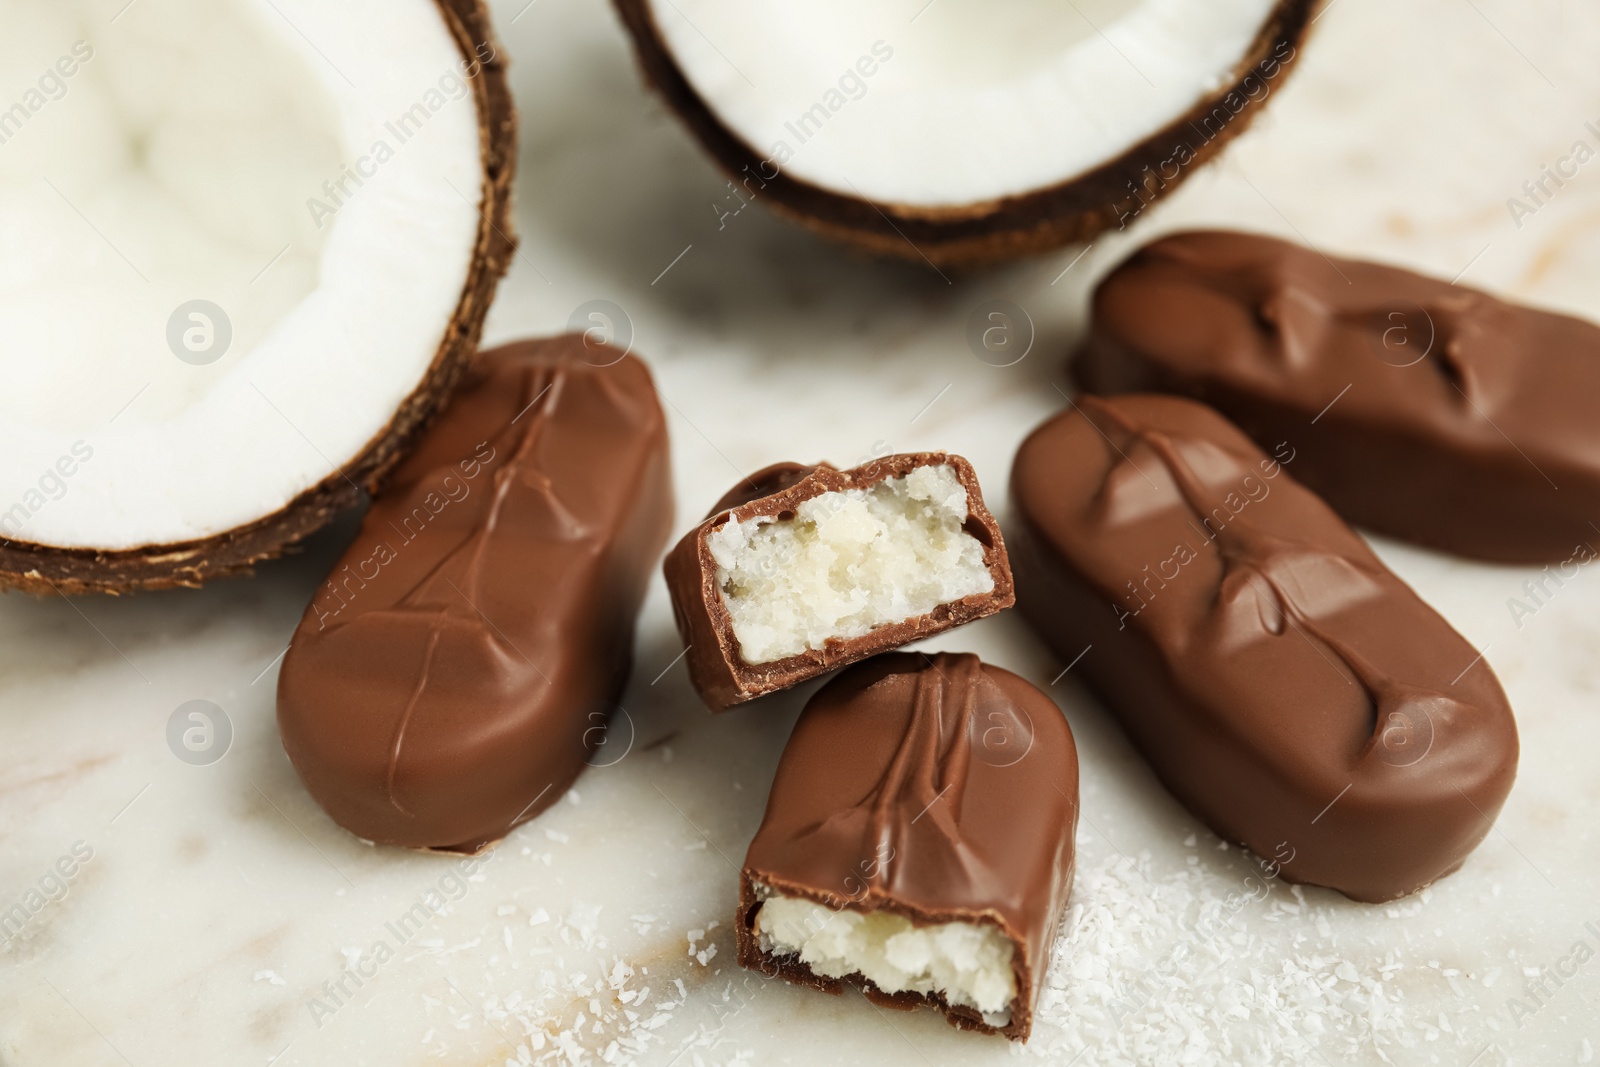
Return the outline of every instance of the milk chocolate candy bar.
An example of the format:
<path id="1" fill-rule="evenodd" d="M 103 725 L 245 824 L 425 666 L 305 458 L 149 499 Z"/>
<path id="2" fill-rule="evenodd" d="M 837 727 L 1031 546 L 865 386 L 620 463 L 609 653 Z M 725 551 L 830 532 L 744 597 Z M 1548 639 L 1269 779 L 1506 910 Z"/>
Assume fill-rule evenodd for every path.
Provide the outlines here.
<path id="1" fill-rule="evenodd" d="M 1199 232 L 1168 237 L 1140 250 L 1104 280 L 1094 296 L 1091 331 L 1074 367 L 1079 382 L 1092 393 L 1171 391 L 1205 401 L 1222 411 L 1266 449 L 1288 440 L 1295 450 L 1294 473 L 1353 524 L 1473 558 L 1507 562 L 1563 562 L 1600 544 L 1600 429 L 1593 400 L 1600 395 L 1600 328 L 1578 319 L 1506 303 L 1483 293 L 1387 266 L 1335 258 L 1279 240 L 1237 233 Z"/>
<path id="2" fill-rule="evenodd" d="M 681 538 L 663 566 L 692 682 L 710 708 L 718 710 L 794 685 L 837 668 L 1009 607 L 1014 599 L 1008 559 L 998 526 L 984 505 L 975 474 L 966 459 L 942 452 L 891 455 L 849 470 L 785 463 L 764 469 L 733 488 L 704 521 Z"/>
<path id="3" fill-rule="evenodd" d="M 629 672 L 636 615 L 673 520 L 665 422 L 649 373 L 636 357 L 598 358 L 579 335 L 511 345 L 482 355 L 444 414 L 373 502 L 353 543 L 310 605 L 284 659 L 278 691 L 278 718 L 285 749 L 313 797 L 346 830 L 378 843 L 463 852 L 475 852 L 558 800 L 592 756 Z"/>
<path id="4" fill-rule="evenodd" d="M 1481 655 L 1395 576 L 1336 514 L 1214 410 L 1192 401 L 1170 396 L 1134 395 L 1103 400 L 1089 397 L 1034 431 L 1017 453 L 1012 484 L 1016 521 L 1010 530 L 1021 609 L 1037 631 L 1105 701 L 1170 791 L 1220 835 L 1280 864 L 1282 878 L 1337 889 L 1357 901 L 1383 901 L 1406 895 L 1454 871 L 1486 834 L 1512 785 L 1519 748 L 1514 723 L 1501 687 Z"/>
<path id="5" fill-rule="evenodd" d="M 782 755 L 764 818 L 742 868 L 736 940 L 741 965 L 833 993 L 856 984 L 877 1004 L 903 1008 L 932 1004 L 956 1026 L 1025 1040 L 1073 876 L 1078 798 L 1077 756 L 1071 731 L 1054 702 L 1029 683 L 970 654 L 889 653 L 859 664 L 833 678 L 807 704 Z"/>

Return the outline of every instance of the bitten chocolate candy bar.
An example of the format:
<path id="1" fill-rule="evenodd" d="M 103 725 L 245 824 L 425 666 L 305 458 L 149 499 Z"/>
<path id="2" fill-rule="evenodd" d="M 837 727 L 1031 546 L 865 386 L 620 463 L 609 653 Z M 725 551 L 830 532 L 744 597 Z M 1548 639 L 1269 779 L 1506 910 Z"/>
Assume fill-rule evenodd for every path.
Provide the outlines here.
<path id="1" fill-rule="evenodd" d="M 1387 266 L 1335 258 L 1279 240 L 1237 233 L 1199 232 L 1167 237 L 1138 251 L 1104 280 L 1094 296 L 1091 331 L 1075 363 L 1076 378 L 1091 393 L 1176 392 L 1214 405 L 1266 449 L 1286 440 L 1296 449 L 1295 475 L 1355 524 L 1455 553 L 1496 562 L 1559 562 L 1600 546 L 1600 423 L 1593 400 L 1600 395 L 1600 327 L 1574 318 L 1510 304 L 1473 290 Z"/>
<path id="2" fill-rule="evenodd" d="M 312 795 L 338 824 L 375 843 L 475 852 L 558 800 L 588 760 L 629 673 L 634 625 L 650 574 L 671 530 L 672 502 L 665 422 L 649 373 L 635 357 L 598 367 L 578 334 L 508 346 L 482 355 L 445 413 L 374 501 L 355 540 L 308 608 L 282 665 L 277 714 L 285 749 Z"/>
<path id="3" fill-rule="evenodd" d="M 1397 578 L 1335 513 L 1212 409 L 1178 397 L 1136 395 L 1103 400 L 1090 397 L 1036 429 L 1017 453 L 1012 484 L 1016 521 L 1011 530 L 1021 609 L 1037 631 L 1109 705 L 1167 787 L 1217 833 L 1266 857 L 1293 856 L 1281 869 L 1285 879 L 1334 888 L 1359 901 L 1382 901 L 1408 894 L 1455 870 L 1487 833 L 1512 784 L 1519 750 L 1514 722 L 1500 685 L 1480 654 Z"/>
<path id="4" fill-rule="evenodd" d="M 1078 761 L 1071 731 L 1054 702 L 1026 681 L 967 654 L 890 653 L 854 666 L 824 685 L 804 709 L 782 756 L 765 814 L 744 862 L 736 937 L 741 965 L 836 994 L 848 982 L 885 1007 L 933 1005 L 956 1026 L 1026 1040 L 1037 995 L 1072 881 L 1078 798 Z"/>
<path id="5" fill-rule="evenodd" d="M 975 474 L 966 459 L 942 452 L 892 455 L 849 470 L 784 463 L 762 470 L 731 490 L 706 520 L 683 537 L 667 558 L 664 569 L 693 684 L 711 709 L 720 710 L 1009 607 L 1014 598 L 1006 550 L 997 524 L 984 505 Z"/>

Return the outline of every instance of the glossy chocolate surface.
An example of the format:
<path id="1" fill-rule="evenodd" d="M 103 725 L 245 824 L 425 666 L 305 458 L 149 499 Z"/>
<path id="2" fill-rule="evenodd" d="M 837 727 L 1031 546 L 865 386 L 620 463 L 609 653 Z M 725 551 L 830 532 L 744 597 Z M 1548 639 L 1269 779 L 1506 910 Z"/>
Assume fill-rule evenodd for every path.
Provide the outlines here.
<path id="1" fill-rule="evenodd" d="M 1486 834 L 1512 785 L 1519 750 L 1513 718 L 1498 681 L 1478 652 L 1397 578 L 1332 510 L 1211 408 L 1177 397 L 1136 395 L 1103 400 L 1090 397 L 1038 428 L 1024 443 L 1014 464 L 1012 541 L 1021 609 L 1043 638 L 1095 689 L 1174 795 L 1225 839 L 1245 844 L 1263 858 L 1290 855 L 1283 878 L 1337 889 L 1358 901 L 1384 901 L 1412 892 L 1455 870 Z"/>
<path id="2" fill-rule="evenodd" d="M 846 665 L 1008 608 L 1015 601 L 1007 552 L 998 524 L 985 506 L 974 470 L 963 457 L 942 453 L 894 454 L 842 472 L 828 465 L 775 464 L 751 475 L 724 495 L 707 519 L 684 535 L 665 560 L 664 569 L 678 630 L 688 649 L 686 658 L 691 681 L 711 711 L 721 710 L 800 683 Z M 757 516 L 778 516 L 794 510 L 801 502 L 826 493 L 865 488 L 884 480 L 901 477 L 917 467 L 949 465 L 968 493 L 969 518 L 964 529 L 982 544 L 995 589 L 943 604 L 930 612 L 876 628 L 860 637 L 828 640 L 824 647 L 768 663 L 748 664 L 743 660 L 717 577 L 717 565 L 706 542 L 708 535 L 727 521 L 745 522 Z"/>
<path id="3" fill-rule="evenodd" d="M 598 367 L 579 336 L 515 344 L 481 355 L 450 407 L 372 504 L 355 539 L 306 612 L 283 663 L 278 690 L 278 717 L 285 748 L 308 789 L 334 820 L 359 836 L 379 843 L 470 852 L 489 844 L 562 797 L 596 746 L 629 672 L 635 619 L 673 518 L 666 427 L 649 372 L 632 356 Z"/>
<path id="4" fill-rule="evenodd" d="M 1052 700 L 1024 679 L 965 654 L 890 653 L 854 666 L 830 681 L 807 704 L 782 755 L 763 821 L 744 862 L 737 933 L 740 964 L 834 993 L 851 981 L 884 1006 L 936 1005 L 957 1026 L 1026 1039 L 1031 1025 L 1031 1006 L 1048 965 L 1050 948 L 1071 887 L 1078 806 L 1078 758 L 1069 726 Z M 756 885 L 838 909 L 894 912 L 919 925 L 953 922 L 993 924 L 1016 945 L 1013 963 L 1018 995 L 1006 1027 L 990 1027 L 975 1010 L 914 993 L 884 994 L 858 976 L 838 980 L 814 973 L 796 957 L 764 954 L 752 925 L 761 904 Z"/>
<path id="5" fill-rule="evenodd" d="M 789 488 L 797 484 L 818 469 L 837 470 L 827 463 L 805 464 L 790 462 L 779 462 L 753 473 L 727 491 L 713 506 L 706 515 L 707 520 L 722 512 Z"/>
<path id="6" fill-rule="evenodd" d="M 1353 524 L 1478 559 L 1507 562 L 1559 562 L 1600 541 L 1600 327 L 1578 319 L 1507 303 L 1484 293 L 1396 268 L 1342 259 L 1278 240 L 1238 233 L 1198 232 L 1169 236 L 1138 251 L 1104 280 L 1095 294 L 1090 334 L 1074 365 L 1077 379 L 1091 393 L 1174 392 L 1205 401 L 1223 412 L 1265 448 L 1288 440 L 1298 453 L 1294 473 Z"/>

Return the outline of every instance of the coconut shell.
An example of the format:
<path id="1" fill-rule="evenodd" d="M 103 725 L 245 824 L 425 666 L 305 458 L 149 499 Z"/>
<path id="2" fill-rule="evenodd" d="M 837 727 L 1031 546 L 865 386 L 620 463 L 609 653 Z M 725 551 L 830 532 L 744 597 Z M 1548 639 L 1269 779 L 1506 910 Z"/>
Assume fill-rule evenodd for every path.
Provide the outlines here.
<path id="1" fill-rule="evenodd" d="M 1294 66 L 1320 0 L 1280 0 L 1243 56 L 1220 85 L 1184 113 L 1113 160 L 1061 183 L 1018 195 L 966 205 L 932 208 L 871 201 L 834 192 L 781 172 L 770 178 L 759 168 L 766 158 L 725 126 L 679 70 L 645 0 L 613 0 L 630 34 L 645 77 L 730 177 L 737 181 L 754 174 L 762 181 L 757 198 L 778 213 L 824 235 L 871 252 L 948 266 L 1006 260 L 1092 239 L 1104 231 L 1125 226 L 1147 206 L 1174 189 L 1248 127 Z M 1220 108 L 1228 116 L 1209 137 L 1200 124 Z M 1269 83 L 1270 91 L 1252 99 L 1245 82 L 1251 78 Z M 1183 152 L 1190 157 L 1171 177 L 1162 173 Z M 1269 75 L 1257 71 L 1263 64 L 1273 65 Z"/>
<path id="2" fill-rule="evenodd" d="M 478 347 L 484 318 L 516 247 L 511 216 L 511 191 L 517 155 L 517 118 L 501 53 L 484 0 L 435 0 L 464 60 L 481 64 L 481 75 L 469 80 L 478 114 L 483 171 L 479 226 L 471 265 L 450 323 L 425 375 L 386 424 L 351 461 L 271 515 L 205 539 L 111 551 L 60 547 L 0 539 L 0 589 L 13 588 L 41 595 L 97 592 L 117 594 L 129 591 L 199 585 L 216 577 L 249 572 L 255 563 L 277 557 L 373 491 L 410 450 L 417 437 L 441 410 Z M 473 50 L 484 41 L 494 45 L 495 59 L 483 63 Z"/>

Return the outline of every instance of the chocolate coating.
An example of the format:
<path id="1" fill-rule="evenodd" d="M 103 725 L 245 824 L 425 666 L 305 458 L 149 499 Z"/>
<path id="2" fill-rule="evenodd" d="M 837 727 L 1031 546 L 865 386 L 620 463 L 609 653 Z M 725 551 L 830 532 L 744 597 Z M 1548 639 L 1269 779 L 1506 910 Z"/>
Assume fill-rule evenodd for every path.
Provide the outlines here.
<path id="1" fill-rule="evenodd" d="M 822 463 L 811 465 L 788 462 L 779 462 L 753 473 L 727 491 L 707 513 L 708 519 L 724 511 L 794 486 L 816 470 L 823 469 L 836 470 L 830 464 Z"/>
<path id="2" fill-rule="evenodd" d="M 1070 728 L 1053 701 L 1022 678 L 966 654 L 889 653 L 855 666 L 830 681 L 807 704 L 782 755 L 765 814 L 744 862 L 736 935 L 740 964 L 836 994 L 848 982 L 861 986 L 874 1003 L 897 1007 L 935 1005 L 958 1027 L 1027 1039 L 1032 1011 L 1073 878 L 1078 800 L 1078 759 Z M 754 925 L 761 905 L 757 885 L 837 909 L 893 912 L 921 925 L 955 922 L 992 924 L 1013 942 L 1017 996 L 1006 1027 L 989 1026 L 976 1010 L 913 992 L 884 993 L 859 975 L 837 979 L 814 973 L 796 957 L 763 953 Z"/>
<path id="3" fill-rule="evenodd" d="M 311 793 L 338 824 L 375 843 L 475 852 L 558 800 L 584 766 L 629 673 L 635 620 L 656 560 L 670 532 L 672 505 L 665 422 L 648 370 L 636 357 L 597 367 L 578 334 L 507 346 L 482 355 L 446 413 L 374 501 L 356 538 L 301 620 L 283 664 L 278 688 L 278 719 L 285 749 Z"/>
<path id="4" fill-rule="evenodd" d="M 1210 402 L 1266 448 L 1287 439 L 1298 452 L 1294 472 L 1350 521 L 1383 533 L 1475 558 L 1505 562 L 1559 562 L 1600 537 L 1600 426 L 1592 399 L 1600 394 L 1600 327 L 1569 317 L 1510 304 L 1480 292 L 1387 266 L 1337 259 L 1276 239 L 1236 233 L 1196 232 L 1167 237 L 1140 250 L 1104 280 L 1094 296 L 1092 328 L 1074 367 L 1079 382 L 1092 393 L 1171 391 Z"/>
<path id="5" fill-rule="evenodd" d="M 894 454 L 842 472 L 826 464 L 811 466 L 783 462 L 760 470 L 731 489 L 701 524 L 685 534 L 665 559 L 664 570 L 678 630 L 688 649 L 686 659 L 691 681 L 711 711 L 718 711 L 781 690 L 866 658 L 1008 608 L 1015 602 L 1007 551 L 998 524 L 984 504 L 975 473 L 965 458 L 944 453 Z M 968 494 L 969 517 L 964 529 L 982 544 L 995 589 L 942 604 L 930 612 L 876 628 L 858 638 L 826 640 L 824 647 L 763 664 L 745 663 L 721 591 L 707 536 L 724 523 L 792 512 L 801 502 L 830 492 L 866 488 L 881 481 L 902 477 L 917 467 L 950 465 Z"/>
<path id="6" fill-rule="evenodd" d="M 1218 833 L 1267 857 L 1293 856 L 1282 867 L 1283 878 L 1334 888 L 1359 901 L 1383 901 L 1408 894 L 1455 870 L 1486 834 L 1512 784 L 1519 749 L 1513 719 L 1500 685 L 1477 651 L 1382 564 L 1357 534 L 1218 413 L 1177 397 L 1136 395 L 1104 400 L 1090 397 L 1033 431 L 1016 456 L 1012 486 L 1017 518 L 1010 530 L 1022 611 L 1062 658 L 1083 657 L 1075 669 L 1112 709 L 1167 788 Z"/>

